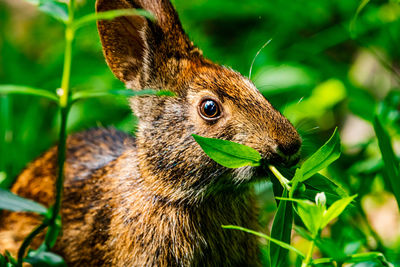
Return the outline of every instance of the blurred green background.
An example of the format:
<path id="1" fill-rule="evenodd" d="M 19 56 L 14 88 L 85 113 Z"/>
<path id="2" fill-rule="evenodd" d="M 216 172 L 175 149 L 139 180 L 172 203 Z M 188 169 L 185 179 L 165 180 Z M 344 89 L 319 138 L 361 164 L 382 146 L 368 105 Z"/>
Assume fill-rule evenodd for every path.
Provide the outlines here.
<path id="1" fill-rule="evenodd" d="M 313 152 L 329 137 L 335 127 L 339 127 L 342 140 L 343 156 L 323 173 L 339 181 L 351 194 L 359 194 L 357 210 L 348 212 L 326 233 L 337 246 L 317 253 L 324 255 L 340 250 L 347 254 L 368 250 L 380 250 L 392 261 L 400 265 L 400 215 L 396 202 L 386 185 L 381 171 L 383 166 L 372 125 L 374 114 L 380 114 L 391 136 L 396 150 L 400 152 L 400 1 L 301 0 L 297 1 L 233 0 L 173 0 L 184 27 L 190 37 L 203 51 L 206 57 L 237 70 L 248 77 L 253 59 L 258 52 L 252 68 L 251 78 L 263 94 L 290 119 L 302 135 L 304 143 L 302 151 L 304 157 Z M 25 85 L 54 91 L 60 86 L 63 58 L 63 25 L 23 0 L 0 0 L 0 84 L 12 84 Z M 59 122 L 57 106 L 47 100 L 31 96 L 0 94 L 0 187 L 8 188 L 24 166 L 56 142 Z M 95 23 L 79 30 L 74 47 L 71 85 L 74 91 L 85 89 L 102 90 L 123 88 L 123 84 L 112 75 L 104 61 Z M 134 132 L 135 120 L 128 107 L 126 99 L 110 96 L 82 101 L 73 106 L 69 119 L 68 132 L 74 132 L 94 126 L 114 126 L 125 131 Z M 270 184 L 258 185 L 266 200 L 261 218 L 268 233 L 268 224 L 276 207 L 271 196 Z M 80 0 L 77 17 L 94 12 L 94 0 Z M 294 246 L 305 247 L 307 241 L 294 237 Z M 259 49 L 271 39 L 267 46 Z"/>

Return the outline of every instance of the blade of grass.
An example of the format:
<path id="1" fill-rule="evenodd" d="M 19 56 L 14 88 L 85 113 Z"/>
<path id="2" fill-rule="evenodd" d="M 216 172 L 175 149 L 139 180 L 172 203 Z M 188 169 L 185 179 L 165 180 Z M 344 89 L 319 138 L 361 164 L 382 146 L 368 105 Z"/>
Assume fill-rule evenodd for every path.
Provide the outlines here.
<path id="1" fill-rule="evenodd" d="M 164 91 L 158 91 L 150 89 L 146 90 L 136 91 L 125 89 L 114 89 L 112 90 L 105 91 L 91 90 L 85 90 L 76 92 L 72 94 L 71 99 L 72 102 L 75 102 L 79 100 L 90 98 L 100 97 L 112 95 L 117 96 L 124 96 L 128 97 L 132 96 L 149 95 L 158 95 L 166 92 Z"/>
<path id="2" fill-rule="evenodd" d="M 76 30 L 94 21 L 101 20 L 110 20 L 117 17 L 126 16 L 142 16 L 152 20 L 154 20 L 154 16 L 148 11 L 137 9 L 119 9 L 117 10 L 111 10 L 103 12 L 93 13 L 89 14 L 78 19 L 74 22 L 72 26 L 74 30 Z"/>
<path id="3" fill-rule="evenodd" d="M 386 259 L 384 255 L 380 252 L 366 252 L 364 253 L 358 253 L 350 256 L 346 259 L 345 260 L 346 263 L 350 263 L 365 262 L 374 260 L 375 261 L 379 261 L 382 265 L 383 266 L 392 266 Z"/>
<path id="4" fill-rule="evenodd" d="M 292 204 L 287 201 L 280 201 L 278 207 L 273 223 L 271 233 L 271 237 L 286 243 L 290 245 L 291 239 L 291 234 L 293 218 L 293 211 Z M 272 243 L 269 248 L 271 261 L 271 266 L 276 267 L 284 267 L 288 265 L 286 265 L 288 250 L 283 248 L 279 246 L 274 243 Z M 288 198 L 288 191 L 285 189 L 282 194 L 282 197 Z"/>
<path id="5" fill-rule="evenodd" d="M 239 230 L 264 238 L 277 245 L 283 248 L 294 252 L 303 258 L 305 257 L 305 255 L 297 249 L 294 247 L 286 243 L 271 237 L 265 234 L 242 227 L 238 226 L 230 225 L 222 225 L 222 228 L 227 229 L 232 229 Z"/>
<path id="6" fill-rule="evenodd" d="M 359 5 L 353 18 L 350 23 L 349 30 L 350 34 L 353 39 L 356 37 L 355 30 L 355 25 L 356 21 L 359 16 L 359 15 L 364 8 L 370 1 L 371 0 L 361 0 Z"/>
<path id="7" fill-rule="evenodd" d="M 27 86 L 16 85 L 4 84 L 5 85 L 0 85 L 0 95 L 3 94 L 21 94 L 38 96 L 47 98 L 56 102 L 58 102 L 58 98 L 56 94 L 48 91 L 46 90 L 34 88 Z"/>
<path id="8" fill-rule="evenodd" d="M 385 167 L 383 170 L 387 176 L 389 184 L 388 185 L 395 197 L 400 211 L 400 169 L 399 162 L 396 157 L 391 143 L 391 139 L 385 128 L 383 126 L 378 116 L 375 116 L 374 123 L 374 127 L 376 135 L 378 139 L 378 144 L 381 152 Z"/>

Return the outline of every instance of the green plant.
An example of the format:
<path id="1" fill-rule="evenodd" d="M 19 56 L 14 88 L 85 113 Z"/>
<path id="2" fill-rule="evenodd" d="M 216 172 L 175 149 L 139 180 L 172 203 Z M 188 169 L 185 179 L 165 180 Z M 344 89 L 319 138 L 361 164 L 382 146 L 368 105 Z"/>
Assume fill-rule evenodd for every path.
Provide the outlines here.
<path id="1" fill-rule="evenodd" d="M 99 19 L 111 19 L 119 16 L 134 15 L 139 14 L 152 19 L 152 15 L 148 12 L 134 9 L 114 10 L 106 12 L 89 14 L 78 19 L 75 18 L 75 0 L 68 1 L 68 4 L 54 0 L 39 0 L 37 1 L 29 1 L 38 6 L 42 11 L 52 16 L 65 25 L 65 41 L 64 60 L 61 83 L 61 87 L 52 92 L 27 86 L 7 85 L 0 85 L 0 92 L 3 94 L 23 94 L 44 97 L 55 102 L 59 106 L 60 120 L 61 120 L 59 132 L 58 153 L 58 171 L 56 183 L 56 196 L 54 205 L 48 209 L 41 205 L 30 200 L 19 197 L 4 189 L 0 189 L 0 198 L 1 200 L 0 209 L 15 211 L 27 211 L 37 213 L 43 217 L 42 223 L 33 230 L 25 239 L 19 249 L 17 259 L 15 259 L 9 254 L 0 258 L 0 265 L 22 266 L 23 262 L 27 262 L 35 266 L 65 266 L 64 260 L 59 256 L 49 251 L 54 246 L 61 229 L 61 220 L 60 213 L 62 197 L 64 176 L 64 165 L 66 157 L 66 140 L 67 134 L 66 129 L 69 112 L 72 104 L 81 99 L 96 97 L 108 94 L 131 96 L 141 94 L 152 94 L 156 92 L 149 90 L 138 93 L 132 91 L 118 90 L 112 90 L 108 92 L 88 91 L 80 91 L 72 95 L 70 89 L 70 84 L 72 57 L 72 46 L 75 36 L 76 31 L 89 23 L 94 22 Z M 37 249 L 26 252 L 34 237 L 47 228 L 44 243 Z M 167 94 L 169 93 L 161 90 L 158 94 Z"/>
<path id="2" fill-rule="evenodd" d="M 239 226 L 223 225 L 222 228 L 241 230 L 249 233 L 258 235 L 270 241 L 269 266 L 286 266 L 285 259 L 288 250 L 293 251 L 301 258 L 301 267 L 312 266 L 318 264 L 334 262 L 339 265 L 364 261 L 376 261 L 386 266 L 390 265 L 382 253 L 376 252 L 358 253 L 337 257 L 331 257 L 315 259 L 312 258 L 314 246 L 325 246 L 320 236 L 321 231 L 331 222 L 339 216 L 351 203 L 358 195 L 348 196 L 342 188 L 334 181 L 317 173 L 339 158 L 341 149 L 339 136 L 336 129 L 330 139 L 296 169 L 293 179 L 288 180 L 280 173 L 276 167 L 269 165 L 269 169 L 278 180 L 283 189 L 282 195 L 274 195 L 279 202 L 272 229 L 271 237 Z M 260 166 L 262 163 L 257 151 L 249 147 L 229 141 L 202 137 L 193 135 L 206 154 L 218 163 L 229 168 L 236 168 L 244 166 Z M 295 228 L 296 232 L 310 242 L 307 254 L 305 255 L 290 244 L 291 233 L 293 220 L 294 210 L 307 230 L 299 226 Z M 310 201 L 309 187 L 320 191 L 315 196 L 315 201 Z M 338 198 L 327 209 L 327 194 Z"/>

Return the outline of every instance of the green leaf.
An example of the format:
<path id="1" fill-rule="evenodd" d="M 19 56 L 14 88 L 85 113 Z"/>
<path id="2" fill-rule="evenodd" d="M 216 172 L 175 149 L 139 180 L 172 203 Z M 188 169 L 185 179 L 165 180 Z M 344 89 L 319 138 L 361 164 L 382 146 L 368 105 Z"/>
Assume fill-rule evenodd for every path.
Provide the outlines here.
<path id="1" fill-rule="evenodd" d="M 297 169 L 294 177 L 292 183 L 302 182 L 308 179 L 321 170 L 328 166 L 334 161 L 339 158 L 341 152 L 340 139 L 338 132 L 336 127 L 334 132 L 328 141 L 312 155 L 305 161 L 299 169 Z"/>
<path id="2" fill-rule="evenodd" d="M 271 237 L 281 241 L 285 243 L 290 244 L 291 240 L 291 235 L 293 220 L 293 212 L 292 203 L 285 201 L 280 201 L 278 207 L 273 223 L 271 233 Z M 287 258 L 288 250 L 285 249 L 273 243 L 269 248 L 270 252 L 271 266 L 274 267 L 283 267 L 287 266 Z M 288 197 L 288 191 L 284 190 L 281 197 Z"/>
<path id="3" fill-rule="evenodd" d="M 248 233 L 253 234 L 266 239 L 275 244 L 283 248 L 294 252 L 303 258 L 305 258 L 304 254 L 291 245 L 281 241 L 273 238 L 265 234 L 248 229 L 243 227 L 231 225 L 222 225 L 222 228 L 227 229 L 231 229 L 240 230 Z"/>
<path id="4" fill-rule="evenodd" d="M 295 210 L 302 220 L 304 224 L 311 233 L 314 238 L 318 233 L 320 229 L 322 229 L 321 225 L 323 216 L 325 210 L 325 206 L 319 206 L 312 202 L 308 200 L 295 199 L 289 198 L 277 198 L 284 201 L 282 202 L 291 201 L 296 202 L 297 206 Z"/>
<path id="5" fill-rule="evenodd" d="M 250 147 L 230 141 L 212 138 L 208 138 L 193 134 L 192 135 L 195 140 L 209 157 L 221 165 L 230 168 L 237 168 L 245 166 L 260 166 L 261 157 L 258 151 Z"/>
<path id="6" fill-rule="evenodd" d="M 136 91 L 132 90 L 124 89 L 114 89 L 112 90 L 105 91 L 93 90 L 86 90 L 80 91 L 73 93 L 71 97 L 71 101 L 73 102 L 84 99 L 91 98 L 108 96 L 112 95 L 117 96 L 125 96 L 127 97 L 145 95 L 154 95 L 158 94 L 158 91 L 149 89 L 147 90 Z"/>
<path id="7" fill-rule="evenodd" d="M 347 192 L 338 184 L 333 179 L 329 178 L 317 173 L 304 182 L 306 186 L 306 190 L 303 192 L 297 191 L 297 197 L 304 198 L 313 201 L 315 200 L 315 195 L 320 192 L 324 192 L 327 197 L 327 204 L 330 205 L 335 201 L 348 196 Z"/>
<path id="8" fill-rule="evenodd" d="M 168 90 L 160 90 L 158 91 L 157 91 L 156 95 L 159 96 L 168 96 L 172 97 L 177 95 L 173 92 Z"/>
<path id="9" fill-rule="evenodd" d="M 331 193 L 329 194 L 334 194 L 341 197 L 347 197 L 348 195 L 346 191 L 334 180 L 318 173 L 317 173 L 312 176 L 306 181 L 304 183 L 309 186 L 313 188 L 314 188 L 320 192 Z"/>
<path id="10" fill-rule="evenodd" d="M 62 22 L 66 22 L 68 19 L 68 7 L 66 3 L 58 2 L 59 1 L 45 0 L 40 0 L 39 9 L 40 10 L 45 13 Z"/>
<path id="11" fill-rule="evenodd" d="M 29 263 L 34 267 L 65 267 L 67 266 L 65 262 L 62 257 L 54 253 L 46 251 L 40 250 L 36 250 L 38 251 L 30 251 L 27 256 L 24 260 L 25 261 Z"/>
<path id="12" fill-rule="evenodd" d="M 47 213 L 47 209 L 42 205 L 38 203 L 28 199 L 23 198 L 14 194 L 9 191 L 0 188 L 0 210 L 8 210 L 17 212 L 21 211 L 25 211 L 38 213 L 43 215 Z"/>
<path id="13" fill-rule="evenodd" d="M 331 258 L 318 258 L 320 259 L 316 259 L 312 260 L 312 264 L 315 265 L 321 264 L 332 263 L 334 260 Z"/>
<path id="14" fill-rule="evenodd" d="M 0 95 L 3 94 L 22 94 L 38 96 L 47 98 L 56 102 L 58 102 L 58 98 L 56 94 L 48 91 L 46 90 L 34 88 L 26 86 L 15 85 L 3 84 L 5 85 L 0 85 Z"/>
<path id="15" fill-rule="evenodd" d="M 383 160 L 385 166 L 384 171 L 386 173 L 387 179 L 389 183 L 387 186 L 391 189 L 396 199 L 399 210 L 400 208 L 400 169 L 399 162 L 396 157 L 393 150 L 390 137 L 386 130 L 384 128 L 378 116 L 376 116 L 374 120 L 374 127 Z"/>
<path id="16" fill-rule="evenodd" d="M 330 222 L 341 214 L 344 210 L 357 196 L 358 195 L 352 195 L 354 196 L 347 197 L 339 200 L 335 202 L 328 208 L 323 217 L 321 228 L 322 229 L 323 228 Z"/>
<path id="17" fill-rule="evenodd" d="M 380 261 L 383 265 L 384 266 L 391 266 L 387 261 L 385 257 L 382 253 L 378 252 L 368 252 L 364 253 L 360 253 L 352 255 L 345 259 L 345 262 L 348 263 L 366 262 L 369 261 Z"/>
<path id="18" fill-rule="evenodd" d="M 315 236 L 316 236 L 321 228 L 322 216 L 325 209 L 325 207 L 316 205 L 316 204 L 310 201 L 306 200 L 302 201 L 297 202 L 297 204 L 296 211 L 302 220 L 304 224 L 314 237 Z"/>
<path id="19" fill-rule="evenodd" d="M 68 19 L 68 7 L 66 3 L 60 1 L 54 0 L 24 0 L 38 7 L 39 10 L 47 14 L 60 21 L 65 23 Z"/>
<path id="20" fill-rule="evenodd" d="M 73 28 L 76 29 L 80 28 L 92 22 L 99 20 L 110 20 L 117 17 L 126 16 L 142 16 L 147 18 L 153 20 L 155 19 L 152 13 L 149 12 L 149 11 L 137 9 L 118 9 L 116 10 L 111 10 L 103 12 L 93 13 L 89 14 L 78 19 L 73 23 Z"/>

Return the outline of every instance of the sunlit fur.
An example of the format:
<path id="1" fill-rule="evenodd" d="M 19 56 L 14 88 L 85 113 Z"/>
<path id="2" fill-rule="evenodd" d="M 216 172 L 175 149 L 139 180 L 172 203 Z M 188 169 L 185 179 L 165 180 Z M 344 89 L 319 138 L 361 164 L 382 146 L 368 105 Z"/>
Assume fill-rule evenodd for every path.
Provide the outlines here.
<path id="1" fill-rule="evenodd" d="M 220 225 L 231 224 L 258 230 L 257 207 L 250 184 L 257 169 L 253 167 L 243 167 L 235 170 L 222 167 L 207 156 L 193 138 L 192 134 L 229 140 L 250 146 L 259 151 L 265 162 L 286 163 L 298 154 L 301 141 L 294 127 L 263 97 L 249 80 L 231 69 L 217 65 L 204 58 L 200 50 L 193 45 L 183 31 L 177 15 L 169 1 L 159 0 L 97 0 L 97 11 L 104 11 L 122 8 L 142 8 L 150 11 L 157 17 L 155 22 L 139 16 L 123 17 L 108 21 L 98 21 L 98 27 L 106 60 L 112 71 L 129 89 L 136 90 L 148 88 L 169 90 L 175 93 L 174 97 L 149 95 L 135 97 L 130 100 L 131 107 L 139 122 L 135 138 L 113 129 L 96 129 L 69 136 L 62 211 L 63 230 L 53 251 L 62 255 L 70 266 L 255 266 L 259 264 L 258 238 L 243 232 L 222 229 Z M 56 168 L 56 148 L 52 148 L 23 171 L 12 188 L 13 192 L 40 202 L 48 206 L 54 202 L 54 188 Z M 40 222 L 37 216 L 30 214 L 4 212 L 0 220 L 0 253 L 6 249 L 15 254 L 24 237 Z M 220 103 L 222 110 L 222 118 L 211 122 L 203 119 L 198 113 L 198 105 L 204 97 L 211 97 Z M 33 242 L 33 248 L 40 243 L 42 235 Z"/>

